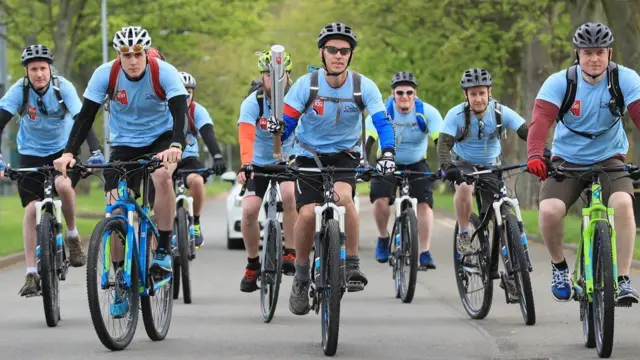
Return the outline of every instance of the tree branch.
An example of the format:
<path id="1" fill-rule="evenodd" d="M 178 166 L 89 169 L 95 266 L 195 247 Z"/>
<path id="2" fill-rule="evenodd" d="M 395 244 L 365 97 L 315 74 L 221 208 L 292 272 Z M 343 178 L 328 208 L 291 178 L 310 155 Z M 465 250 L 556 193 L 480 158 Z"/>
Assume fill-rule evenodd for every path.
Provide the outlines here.
<path id="1" fill-rule="evenodd" d="M 11 39 L 7 36 L 0 34 L 0 38 L 1 36 L 13 49 L 18 50 L 23 50 L 23 45 Z"/>

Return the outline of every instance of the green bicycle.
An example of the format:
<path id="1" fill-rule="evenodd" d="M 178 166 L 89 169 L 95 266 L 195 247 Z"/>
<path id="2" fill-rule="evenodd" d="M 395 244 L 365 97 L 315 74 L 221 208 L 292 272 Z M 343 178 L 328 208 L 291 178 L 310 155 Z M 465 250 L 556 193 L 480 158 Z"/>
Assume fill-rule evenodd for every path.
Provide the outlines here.
<path id="1" fill-rule="evenodd" d="M 604 205 L 602 201 L 602 188 L 599 173 L 625 172 L 629 173 L 611 180 L 612 181 L 627 177 L 635 178 L 639 176 L 638 167 L 630 165 L 613 167 L 595 166 L 584 167 L 566 167 L 560 166 L 548 169 L 548 175 L 561 182 L 566 177 L 577 178 L 587 183 L 586 189 L 587 201 L 582 211 L 581 241 L 578 246 L 572 279 L 574 286 L 573 300 L 580 302 L 580 319 L 583 324 L 584 345 L 588 348 L 596 347 L 598 356 L 602 358 L 609 358 L 612 352 L 614 332 L 614 318 L 616 306 L 632 306 L 626 302 L 615 303 L 618 292 L 618 280 L 616 245 L 616 233 L 613 227 L 614 219 L 614 209 Z"/>

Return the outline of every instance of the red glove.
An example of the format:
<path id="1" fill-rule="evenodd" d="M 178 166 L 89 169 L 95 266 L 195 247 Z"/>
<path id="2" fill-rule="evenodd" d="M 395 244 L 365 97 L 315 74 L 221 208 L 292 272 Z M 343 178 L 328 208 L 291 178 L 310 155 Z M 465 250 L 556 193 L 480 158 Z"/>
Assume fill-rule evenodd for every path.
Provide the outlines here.
<path id="1" fill-rule="evenodd" d="M 547 170 L 545 162 L 541 157 L 533 157 L 529 159 L 527 163 L 527 167 L 530 173 L 538 177 L 543 180 L 546 180 L 547 176 Z"/>

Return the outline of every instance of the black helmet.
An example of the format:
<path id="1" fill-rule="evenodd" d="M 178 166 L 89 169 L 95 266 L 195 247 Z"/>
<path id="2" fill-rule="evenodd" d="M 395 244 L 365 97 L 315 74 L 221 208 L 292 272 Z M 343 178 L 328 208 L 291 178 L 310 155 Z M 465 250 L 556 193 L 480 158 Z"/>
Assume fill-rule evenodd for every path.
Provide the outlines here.
<path id="1" fill-rule="evenodd" d="M 585 23 L 578 28 L 574 34 L 573 41 L 575 48 L 607 48 L 611 46 L 614 41 L 612 33 L 608 27 L 600 23 Z"/>
<path id="2" fill-rule="evenodd" d="M 477 86 L 485 86 L 492 87 L 492 79 L 490 73 L 486 69 L 478 68 L 473 68 L 468 70 L 463 73 L 462 78 L 460 82 L 462 89 L 466 89 Z"/>
<path id="3" fill-rule="evenodd" d="M 23 51 L 21 57 L 21 62 L 23 66 L 26 66 L 29 62 L 33 60 L 37 60 L 37 59 L 46 61 L 50 64 L 53 64 L 54 57 L 50 50 L 46 46 L 39 44 L 35 45 L 31 45 L 26 47 Z"/>
<path id="4" fill-rule="evenodd" d="M 332 23 L 325 26 L 320 32 L 317 40 L 318 48 L 322 48 L 327 41 L 335 38 L 342 39 L 350 43 L 352 49 L 355 49 L 357 45 L 357 40 L 356 35 L 350 27 L 342 23 Z"/>
<path id="5" fill-rule="evenodd" d="M 400 72 L 395 73 L 391 81 L 391 88 L 394 89 L 398 86 L 402 84 L 406 84 L 410 85 L 415 88 L 419 87 L 418 86 L 418 82 L 416 78 L 412 73 L 404 71 Z"/>

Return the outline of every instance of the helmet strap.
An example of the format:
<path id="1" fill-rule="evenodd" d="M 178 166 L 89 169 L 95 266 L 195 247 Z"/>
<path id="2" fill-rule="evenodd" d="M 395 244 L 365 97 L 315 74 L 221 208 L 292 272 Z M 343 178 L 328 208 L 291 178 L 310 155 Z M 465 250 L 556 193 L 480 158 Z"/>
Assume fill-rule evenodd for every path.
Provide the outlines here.
<path id="1" fill-rule="evenodd" d="M 344 70 L 338 73 L 334 73 L 329 71 L 327 65 L 326 66 L 326 61 L 324 55 L 324 51 L 322 54 L 322 61 L 323 67 L 327 76 L 333 76 L 337 77 L 344 73 L 348 68 L 351 61 L 351 55 L 349 58 L 347 65 Z"/>

